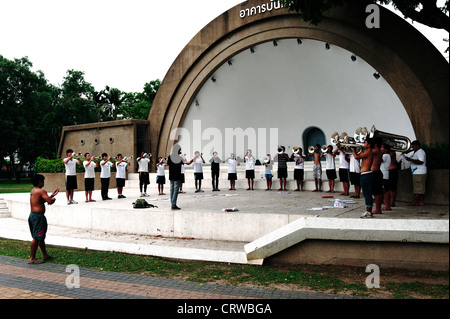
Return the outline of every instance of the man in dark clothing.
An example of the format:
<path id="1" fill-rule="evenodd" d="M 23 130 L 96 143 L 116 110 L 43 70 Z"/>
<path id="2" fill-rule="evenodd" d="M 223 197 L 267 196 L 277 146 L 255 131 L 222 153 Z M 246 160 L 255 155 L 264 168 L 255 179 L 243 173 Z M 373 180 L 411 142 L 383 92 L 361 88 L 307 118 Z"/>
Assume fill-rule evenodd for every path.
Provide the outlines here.
<path id="1" fill-rule="evenodd" d="M 177 144 L 175 144 L 172 149 L 172 152 L 168 159 L 169 171 L 170 188 L 170 192 L 171 210 L 177 210 L 181 209 L 177 205 L 177 199 L 179 191 L 181 180 L 182 179 L 181 168 L 184 163 L 188 165 L 192 163 L 192 161 L 188 162 L 184 162 L 181 156 L 181 147 Z"/>

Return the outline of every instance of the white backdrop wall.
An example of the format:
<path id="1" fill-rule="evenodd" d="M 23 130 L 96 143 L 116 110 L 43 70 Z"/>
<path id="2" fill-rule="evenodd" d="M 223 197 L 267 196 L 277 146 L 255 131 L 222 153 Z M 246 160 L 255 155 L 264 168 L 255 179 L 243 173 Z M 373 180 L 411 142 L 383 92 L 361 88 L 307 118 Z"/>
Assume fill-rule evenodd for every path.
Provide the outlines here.
<path id="1" fill-rule="evenodd" d="M 351 60 L 352 53 L 339 47 L 331 45 L 329 50 L 325 50 L 325 43 L 314 40 L 302 39 L 302 45 L 297 44 L 297 39 L 282 39 L 277 41 L 277 47 L 271 41 L 255 46 L 253 55 L 248 49 L 230 58 L 231 66 L 226 61 L 201 88 L 187 115 L 182 129 L 177 132 L 180 136 L 180 144 L 189 159 L 197 149 L 209 157 L 215 149 L 223 159 L 232 152 L 242 157 L 250 147 L 257 158 L 262 159 L 266 153 L 275 154 L 278 145 L 285 145 L 289 154 L 294 146 L 301 146 L 304 150 L 310 145 L 303 145 L 302 136 L 305 130 L 311 127 L 319 127 L 323 132 L 328 145 L 333 132 L 346 132 L 352 136 L 357 127 L 366 127 L 370 130 L 373 124 L 379 130 L 406 136 L 413 140 L 415 136 L 413 128 L 405 110 L 395 93 L 381 75 L 378 80 L 372 75 L 377 71 L 358 56 L 355 62 Z"/>

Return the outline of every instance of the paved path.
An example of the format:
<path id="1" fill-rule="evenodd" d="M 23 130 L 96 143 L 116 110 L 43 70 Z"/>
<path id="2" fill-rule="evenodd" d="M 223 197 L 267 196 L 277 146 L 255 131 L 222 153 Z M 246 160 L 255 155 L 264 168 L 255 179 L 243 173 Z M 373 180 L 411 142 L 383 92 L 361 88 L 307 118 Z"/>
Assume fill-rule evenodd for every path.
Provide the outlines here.
<path id="1" fill-rule="evenodd" d="M 7 299 L 349 299 L 362 298 L 348 295 L 336 295 L 307 292 L 246 288 L 224 285 L 208 284 L 177 280 L 87 269 L 83 268 L 79 269 L 80 276 L 79 288 L 68 288 L 66 283 L 73 286 L 77 282 L 71 279 L 75 273 L 64 265 L 45 263 L 37 265 L 27 265 L 27 260 L 18 258 L 0 255 L 0 299 Z"/>

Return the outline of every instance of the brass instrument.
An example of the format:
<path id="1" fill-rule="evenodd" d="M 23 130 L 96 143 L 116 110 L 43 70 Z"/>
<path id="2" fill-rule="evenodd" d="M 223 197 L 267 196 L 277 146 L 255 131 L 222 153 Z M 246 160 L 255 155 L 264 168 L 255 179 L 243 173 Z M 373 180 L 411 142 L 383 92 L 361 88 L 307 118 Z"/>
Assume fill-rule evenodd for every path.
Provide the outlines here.
<path id="1" fill-rule="evenodd" d="M 331 144 L 336 145 L 339 141 L 339 134 L 338 132 L 334 132 L 333 134 L 332 132 L 331 139 Z"/>
<path id="2" fill-rule="evenodd" d="M 345 132 L 341 133 L 340 135 L 336 132 L 333 133 L 331 137 L 331 143 L 341 150 L 345 153 L 347 154 L 351 154 L 353 153 L 353 149 L 355 149 L 355 153 L 357 154 L 361 153 L 364 147 L 364 144 L 360 142 L 356 142 L 361 140 L 360 137 L 362 130 L 361 128 L 358 128 L 355 133 L 355 136 L 358 135 L 358 138 L 354 138 L 347 136 L 349 135 Z"/>
<path id="3" fill-rule="evenodd" d="M 123 162 L 129 163 L 127 162 L 131 161 L 129 160 L 133 158 L 133 156 L 128 156 L 130 157 L 124 156 L 122 156 L 122 158 Z M 117 156 L 114 158 L 117 163 L 118 160 L 118 156 Z"/>
<path id="4" fill-rule="evenodd" d="M 357 154 L 358 154 L 363 150 L 365 141 L 369 138 L 379 138 L 386 144 L 390 145 L 391 150 L 399 152 L 408 152 L 412 150 L 411 143 L 410 139 L 404 136 L 399 135 L 385 132 L 377 130 L 374 125 L 373 125 L 369 133 L 366 127 L 360 127 L 356 129 L 353 137 L 348 137 L 347 133 L 343 132 L 340 136 L 336 131 L 331 136 L 331 143 L 341 149 L 346 153 L 351 154 L 354 147 Z"/>
<path id="5" fill-rule="evenodd" d="M 404 136 L 399 135 L 385 132 L 377 130 L 373 125 L 369 133 L 369 137 L 372 138 L 380 138 L 384 141 L 382 142 L 391 146 L 391 150 L 399 152 L 408 152 L 412 150 L 411 142 L 410 139 Z"/>
<path id="6" fill-rule="evenodd" d="M 314 146 L 309 146 L 308 148 L 308 152 L 309 154 L 313 154 L 314 152 Z"/>
<path id="7" fill-rule="evenodd" d="M 322 153 L 326 153 L 327 151 L 327 145 L 322 145 L 321 150 Z"/>
<path id="8" fill-rule="evenodd" d="M 339 137 L 339 141 L 342 143 L 348 143 L 349 141 L 349 137 L 347 133 L 346 132 L 342 132 L 340 136 Z"/>

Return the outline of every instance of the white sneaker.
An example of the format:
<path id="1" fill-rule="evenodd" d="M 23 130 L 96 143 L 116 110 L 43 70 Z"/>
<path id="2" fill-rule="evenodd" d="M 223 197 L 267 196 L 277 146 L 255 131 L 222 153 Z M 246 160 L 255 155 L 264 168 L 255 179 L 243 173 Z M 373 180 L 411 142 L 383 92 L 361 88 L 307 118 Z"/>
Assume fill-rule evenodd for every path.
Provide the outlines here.
<path id="1" fill-rule="evenodd" d="M 67 201 L 67 205 L 69 205 L 73 203 L 71 202 L 73 201 L 69 200 Z"/>
<path id="2" fill-rule="evenodd" d="M 150 196 L 145 192 L 144 195 L 146 197 Z"/>
<path id="3" fill-rule="evenodd" d="M 364 218 L 372 218 L 373 216 L 374 215 L 370 212 L 365 212 L 359 217 Z"/>
<path id="4" fill-rule="evenodd" d="M 142 193 L 141 192 L 140 197 L 144 197 L 144 193 Z"/>

